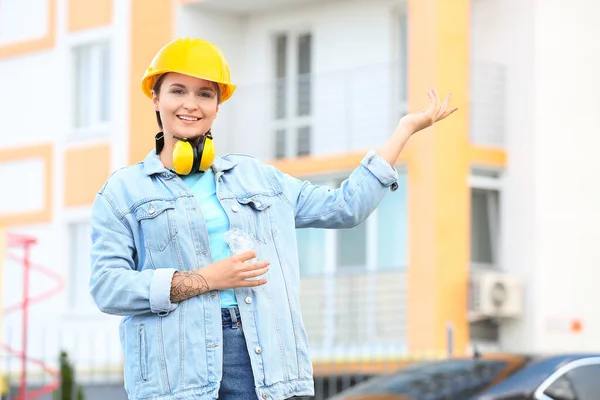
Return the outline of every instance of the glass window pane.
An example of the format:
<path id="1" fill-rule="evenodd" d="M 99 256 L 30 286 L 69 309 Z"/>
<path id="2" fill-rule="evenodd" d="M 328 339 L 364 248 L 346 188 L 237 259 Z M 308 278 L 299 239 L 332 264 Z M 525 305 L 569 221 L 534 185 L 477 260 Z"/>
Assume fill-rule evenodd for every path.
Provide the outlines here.
<path id="1" fill-rule="evenodd" d="M 300 272 L 300 276 L 310 276 L 321 275 L 324 273 L 325 263 L 325 231 L 321 229 L 306 228 L 306 229 L 296 229 L 297 237 Z"/>
<path id="2" fill-rule="evenodd" d="M 497 243 L 493 243 L 492 240 L 496 240 L 498 236 L 497 227 L 493 220 L 498 221 L 498 192 L 494 190 L 471 189 L 471 261 L 476 263 L 495 264 L 494 251 L 497 247 Z"/>
<path id="3" fill-rule="evenodd" d="M 89 283 L 91 268 L 91 261 L 89 256 L 91 249 L 91 225 L 87 222 L 81 223 L 68 224 L 69 245 L 70 277 L 68 285 L 70 308 L 79 310 L 96 308 L 89 292 Z"/>
<path id="4" fill-rule="evenodd" d="M 396 191 L 388 193 L 381 202 L 377 210 L 377 223 L 378 227 L 377 238 L 377 243 L 378 270 L 404 269 L 407 265 L 408 222 L 407 207 L 406 174 L 399 173 L 398 188 Z"/>
<path id="5" fill-rule="evenodd" d="M 338 267 L 341 269 L 366 270 L 366 246 L 367 224 L 363 223 L 356 227 L 348 229 L 341 229 L 337 231 L 337 253 Z"/>
<path id="6" fill-rule="evenodd" d="M 408 21 L 406 12 L 400 15 L 399 28 L 400 26 L 400 36 L 399 41 L 400 45 L 399 54 L 399 85 L 400 83 L 399 92 L 399 98 L 400 102 L 407 102 L 407 86 L 408 82 L 407 77 L 407 69 L 408 61 L 407 63 L 408 35 L 408 31 L 407 27 Z"/>
<path id="7" fill-rule="evenodd" d="M 310 115 L 311 111 L 311 50 L 312 34 L 305 34 L 298 37 L 298 87 L 297 110 L 298 116 Z"/>
<path id="8" fill-rule="evenodd" d="M 91 88 L 90 83 L 92 78 L 91 73 L 92 68 L 91 61 L 91 50 L 89 46 L 85 46 L 83 47 L 79 47 L 74 50 L 74 67 L 75 71 L 74 90 L 74 105 L 73 103 L 75 121 L 74 121 L 76 127 L 82 127 L 89 126 L 91 121 L 90 97 Z"/>
<path id="9" fill-rule="evenodd" d="M 311 129 L 308 125 L 308 127 L 304 127 L 298 128 L 297 135 L 297 155 L 300 156 L 310 155 L 311 151 Z"/>
<path id="10" fill-rule="evenodd" d="M 566 376 L 562 376 L 553 383 L 549 388 L 544 391 L 544 395 L 545 394 L 555 400 L 583 400 L 577 397 L 573 391 L 571 384 Z"/>
<path id="11" fill-rule="evenodd" d="M 108 122 L 110 119 L 110 101 L 112 80 L 111 79 L 111 54 L 109 44 L 104 44 L 99 48 L 100 52 L 101 64 L 99 70 L 100 75 L 99 79 L 100 97 L 100 110 L 99 116 L 100 122 Z"/>
<path id="12" fill-rule="evenodd" d="M 567 375 L 571 382 L 575 393 L 577 394 L 577 400 L 594 400 L 598 399 L 600 392 L 600 365 L 589 365 L 579 367 L 567 373 Z"/>
<path id="13" fill-rule="evenodd" d="M 284 129 L 278 129 L 275 133 L 275 157 L 278 159 L 285 158 L 286 156 L 286 130 Z"/>
<path id="14" fill-rule="evenodd" d="M 286 117 L 286 96 L 287 92 L 286 87 L 287 63 L 287 35 L 279 35 L 276 37 L 275 56 L 275 69 L 276 73 L 275 80 L 275 119 L 281 119 Z"/>

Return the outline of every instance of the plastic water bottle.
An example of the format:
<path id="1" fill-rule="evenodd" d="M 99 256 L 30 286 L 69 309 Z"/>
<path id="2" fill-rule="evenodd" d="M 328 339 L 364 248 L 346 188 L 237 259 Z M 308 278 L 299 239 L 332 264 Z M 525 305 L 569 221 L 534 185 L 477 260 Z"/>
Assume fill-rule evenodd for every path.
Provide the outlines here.
<path id="1" fill-rule="evenodd" d="M 256 246 L 254 241 L 252 237 L 247 233 L 239 229 L 235 228 L 225 233 L 225 239 L 229 246 L 231 251 L 231 255 L 237 255 L 249 250 L 253 250 L 256 251 Z M 252 278 L 245 278 L 248 280 L 258 280 L 267 278 L 266 274 L 265 274 Z M 258 255 L 257 257 L 244 261 L 247 263 L 258 262 Z"/>

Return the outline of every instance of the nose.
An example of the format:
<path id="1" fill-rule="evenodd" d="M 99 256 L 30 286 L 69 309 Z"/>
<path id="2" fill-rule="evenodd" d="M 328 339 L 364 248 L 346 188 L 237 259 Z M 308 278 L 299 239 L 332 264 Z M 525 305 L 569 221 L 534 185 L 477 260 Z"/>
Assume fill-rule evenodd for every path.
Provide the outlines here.
<path id="1" fill-rule="evenodd" d="M 196 100 L 196 96 L 193 94 L 191 95 L 186 97 L 183 106 L 186 110 L 191 110 L 189 111 L 196 110 L 199 108 L 198 104 Z"/>

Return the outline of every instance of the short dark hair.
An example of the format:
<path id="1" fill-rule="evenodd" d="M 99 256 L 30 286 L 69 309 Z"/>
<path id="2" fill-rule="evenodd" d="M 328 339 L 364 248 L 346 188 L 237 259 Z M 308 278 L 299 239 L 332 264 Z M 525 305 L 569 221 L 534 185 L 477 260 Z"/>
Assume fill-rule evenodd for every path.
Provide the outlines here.
<path id="1" fill-rule="evenodd" d="M 154 84 L 152 89 L 157 96 L 159 95 L 161 86 L 163 82 L 164 78 L 167 74 L 168 73 L 164 73 L 157 78 Z M 163 130 L 163 126 L 159 111 L 156 111 L 156 115 L 157 123 L 161 131 Z M 222 103 L 221 102 L 221 89 L 220 85 L 215 83 L 217 91 L 217 96 L 218 104 Z"/>

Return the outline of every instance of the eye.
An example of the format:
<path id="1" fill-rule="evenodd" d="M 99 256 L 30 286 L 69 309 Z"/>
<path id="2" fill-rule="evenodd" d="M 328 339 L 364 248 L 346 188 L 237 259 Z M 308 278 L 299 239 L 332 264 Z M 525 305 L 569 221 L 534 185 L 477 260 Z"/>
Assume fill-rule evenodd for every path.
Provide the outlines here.
<path id="1" fill-rule="evenodd" d="M 210 98 L 214 97 L 214 93 L 210 91 L 203 91 L 199 93 L 199 96 L 202 97 L 206 98 Z"/>
<path id="2" fill-rule="evenodd" d="M 185 93 L 184 92 L 182 89 L 174 89 L 173 88 L 172 93 L 180 95 Z"/>

